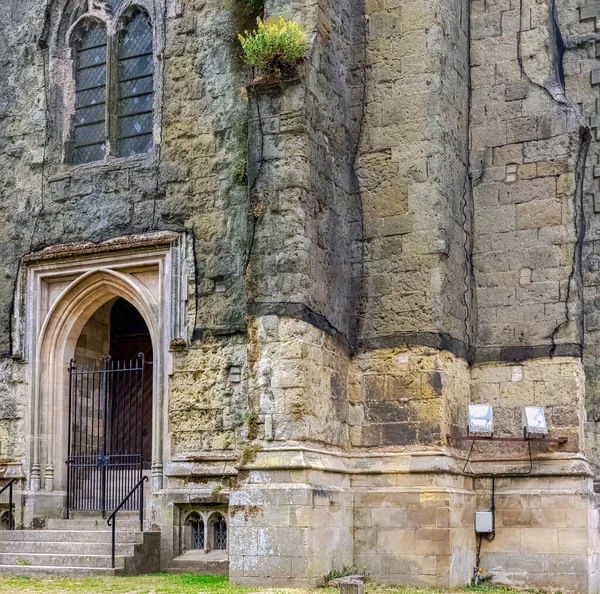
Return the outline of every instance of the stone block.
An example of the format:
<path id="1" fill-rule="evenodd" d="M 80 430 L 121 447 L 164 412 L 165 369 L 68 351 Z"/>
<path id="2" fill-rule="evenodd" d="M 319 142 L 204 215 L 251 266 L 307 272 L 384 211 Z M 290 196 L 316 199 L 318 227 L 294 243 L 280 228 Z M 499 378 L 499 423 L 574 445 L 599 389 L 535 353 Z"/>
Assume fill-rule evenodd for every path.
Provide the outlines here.
<path id="1" fill-rule="evenodd" d="M 587 555 L 584 554 L 580 555 L 558 554 L 560 555 L 545 555 L 544 560 L 544 571 L 553 574 L 576 574 L 583 575 L 587 574 L 589 561 Z"/>
<path id="2" fill-rule="evenodd" d="M 589 538 L 588 531 L 584 529 L 578 529 L 570 528 L 568 529 L 562 529 L 558 531 L 558 550 L 552 552 L 557 552 L 563 554 L 587 554 L 589 550 Z"/>
<path id="3" fill-rule="evenodd" d="M 564 528 L 566 525 L 565 509 L 553 509 L 539 508 L 541 509 L 501 510 L 499 515 L 500 521 L 500 525 L 507 527 L 536 528 L 536 527 L 545 528 Z"/>
<path id="4" fill-rule="evenodd" d="M 390 423 L 385 423 L 380 425 L 381 435 L 381 445 L 407 445 L 416 443 L 417 433 L 417 429 L 413 423 L 401 423 L 394 422 Z"/>
<path id="5" fill-rule="evenodd" d="M 342 581 L 340 585 L 340 594 L 364 594 L 364 585 L 362 581 L 357 579 L 348 579 Z"/>
<path id="6" fill-rule="evenodd" d="M 572 149 L 570 141 L 568 137 L 563 135 L 548 139 L 544 139 L 536 141 L 526 142 L 524 145 L 524 162 L 548 161 L 553 159 L 557 159 L 568 156 Z"/>
<path id="7" fill-rule="evenodd" d="M 487 570 L 496 574 L 500 571 L 513 573 L 521 573 L 521 572 L 533 574 L 543 572 L 544 562 L 544 554 L 527 552 L 527 554 L 512 552 L 504 552 L 492 553 L 482 552 L 482 564 Z"/>
<path id="8" fill-rule="evenodd" d="M 277 578 L 287 578 L 291 577 L 292 571 L 291 557 L 263 556 L 244 556 L 244 577 Z"/>
<path id="9" fill-rule="evenodd" d="M 512 85 L 508 85 L 505 90 L 505 95 L 506 101 L 512 101 L 519 100 L 527 98 L 529 91 L 530 87 L 530 83 L 527 81 L 522 81 Z"/>
<path id="10" fill-rule="evenodd" d="M 299 528 L 279 527 L 274 530 L 274 535 L 276 546 L 276 554 L 281 557 L 303 557 L 307 551 L 307 529 Z"/>
<path id="11" fill-rule="evenodd" d="M 523 163 L 523 156 L 524 146 L 521 144 L 507 144 L 509 145 L 500 146 L 493 149 L 493 163 L 496 165 L 519 164 Z"/>
<path id="12" fill-rule="evenodd" d="M 365 407 L 365 416 L 367 421 L 375 423 L 390 423 L 407 422 L 409 419 L 409 406 L 403 401 L 395 401 L 387 399 L 385 400 L 368 401 Z"/>
<path id="13" fill-rule="evenodd" d="M 521 543 L 521 532 L 520 528 L 513 528 L 501 527 L 499 522 L 497 520 L 495 536 L 491 543 L 486 543 L 486 551 L 493 552 L 500 552 L 517 553 L 520 551 Z M 507 510 L 503 510 L 504 513 Z"/>
<path id="14" fill-rule="evenodd" d="M 478 289 L 478 296 L 479 304 L 483 307 L 491 307 L 512 305 L 516 303 L 516 287 L 501 287 L 483 288 Z"/>
<path id="15" fill-rule="evenodd" d="M 538 137 L 538 118 L 534 116 L 527 116 L 508 120 L 507 125 L 507 142 L 510 144 L 515 143 L 519 143 L 531 140 L 536 140 Z"/>
<path id="16" fill-rule="evenodd" d="M 589 524 L 588 517 L 588 509 L 570 509 L 566 508 L 565 511 L 565 522 L 566 528 L 587 529 Z"/>
<path id="17" fill-rule="evenodd" d="M 538 178 L 531 180 L 520 180 L 514 184 L 507 185 L 501 188 L 499 192 L 499 198 L 500 204 L 518 204 L 537 201 L 551 200 L 556 197 L 556 181 L 554 177 Z"/>
<path id="18" fill-rule="evenodd" d="M 451 530 L 440 528 L 423 528 L 416 531 L 416 551 L 417 555 L 434 555 L 438 556 L 451 554 Z"/>
<path id="19" fill-rule="evenodd" d="M 489 123 L 473 126 L 471 133 L 471 140 L 473 148 L 476 149 L 495 147 L 503 146 L 507 144 L 507 137 L 506 124 L 503 122 L 499 122 Z"/>
<path id="20" fill-rule="evenodd" d="M 546 553 L 559 553 L 559 533 L 564 532 L 563 539 L 565 542 L 573 536 L 569 531 L 549 528 L 534 527 L 536 528 L 525 528 L 521 530 L 521 549 L 522 553 L 531 553 L 535 554 Z"/>
<path id="21" fill-rule="evenodd" d="M 562 204 L 555 199 L 549 199 L 545 200 L 538 200 L 516 205 L 516 229 L 532 229 L 560 225 L 562 221 Z"/>
<path id="22" fill-rule="evenodd" d="M 479 234 L 493 233 L 494 234 L 512 231 L 515 229 L 515 207 L 511 205 L 493 206 L 476 210 L 475 223 L 476 232 Z"/>
<path id="23" fill-rule="evenodd" d="M 416 506 L 420 505 L 421 501 L 420 493 L 408 490 L 391 490 L 381 489 L 375 490 L 373 489 L 368 492 L 361 491 L 355 492 L 355 506 L 358 508 L 398 507 L 411 506 Z"/>

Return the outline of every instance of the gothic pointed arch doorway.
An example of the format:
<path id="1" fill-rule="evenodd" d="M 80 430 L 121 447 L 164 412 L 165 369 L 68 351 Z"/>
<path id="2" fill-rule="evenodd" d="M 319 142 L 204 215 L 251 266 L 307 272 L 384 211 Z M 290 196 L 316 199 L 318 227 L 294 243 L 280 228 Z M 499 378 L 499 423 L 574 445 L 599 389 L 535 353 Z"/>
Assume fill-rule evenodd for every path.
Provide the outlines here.
<path id="1" fill-rule="evenodd" d="M 144 355 L 146 402 L 153 401 L 149 409 L 144 405 L 142 456 L 142 472 L 149 475 L 144 501 L 146 510 L 153 510 L 164 485 L 164 464 L 169 438 L 166 420 L 166 398 L 172 361 L 171 344 L 182 344 L 186 335 L 183 271 L 187 250 L 185 238 L 177 234 L 163 232 L 142 236 L 117 238 L 100 244 L 64 245 L 30 255 L 23 261 L 23 276 L 15 300 L 15 331 L 13 350 L 16 358 L 25 364 L 31 388 L 25 424 L 26 440 L 26 457 L 23 469 L 29 487 L 23 514 L 25 525 L 35 523 L 41 518 L 64 518 L 68 488 L 67 461 L 70 454 L 68 439 L 70 424 L 69 406 L 70 364 L 73 358 L 78 369 L 93 364 L 100 368 L 100 357 L 110 355 L 110 361 L 132 360 L 134 369 L 139 363 L 137 356 L 140 352 Z M 130 400 L 117 400 L 114 409 L 116 417 L 128 410 Z M 126 422 L 120 427 L 127 437 L 135 434 L 136 426 Z"/>
<path id="2" fill-rule="evenodd" d="M 116 297 L 97 309 L 84 326 L 76 344 L 74 357 L 69 364 L 69 382 L 67 482 L 67 513 L 75 511 L 110 511 L 118 506 L 141 479 L 144 471 L 150 469 L 152 454 L 152 397 L 153 391 L 152 366 L 153 352 L 150 332 L 142 316 L 132 303 L 121 297 Z M 137 509 L 139 496 L 138 491 L 125 505 L 125 509 Z"/>

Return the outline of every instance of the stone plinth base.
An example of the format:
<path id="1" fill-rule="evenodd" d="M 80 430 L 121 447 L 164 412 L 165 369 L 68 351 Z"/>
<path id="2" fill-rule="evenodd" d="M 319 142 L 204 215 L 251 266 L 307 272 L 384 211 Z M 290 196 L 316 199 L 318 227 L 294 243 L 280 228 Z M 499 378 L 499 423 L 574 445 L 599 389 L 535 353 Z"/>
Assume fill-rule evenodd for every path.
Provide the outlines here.
<path id="1" fill-rule="evenodd" d="M 474 478 L 461 472 L 464 465 L 443 451 L 356 455 L 350 456 L 321 451 L 277 449 L 260 452 L 248 473 L 248 479 L 230 497 L 230 576 L 232 583 L 265 586 L 318 586 L 329 571 L 352 565 L 378 583 L 457 588 L 470 582 L 476 562 L 477 539 L 474 527 L 475 512 L 491 509 L 491 478 Z M 482 542 L 480 566 L 498 582 L 530 587 L 564 587 L 586 593 L 595 591 L 597 579 L 595 564 L 600 545 L 597 533 L 598 517 L 590 470 L 584 458 L 565 454 L 562 460 L 552 455 L 535 463 L 530 474 L 503 478 L 498 464 L 492 466 L 501 476 L 495 480 L 495 539 Z"/>
<path id="2" fill-rule="evenodd" d="M 598 575 L 597 560 L 599 548 L 597 497 L 593 491 L 591 477 L 540 476 L 496 479 L 496 537 L 490 542 L 483 540 L 481 550 L 481 566 L 495 582 L 530 588 L 558 588 L 581 592 L 598 592 Z M 478 480 L 478 490 L 487 483 L 486 489 L 489 493 L 489 480 Z M 489 502 L 489 494 L 484 498 Z"/>

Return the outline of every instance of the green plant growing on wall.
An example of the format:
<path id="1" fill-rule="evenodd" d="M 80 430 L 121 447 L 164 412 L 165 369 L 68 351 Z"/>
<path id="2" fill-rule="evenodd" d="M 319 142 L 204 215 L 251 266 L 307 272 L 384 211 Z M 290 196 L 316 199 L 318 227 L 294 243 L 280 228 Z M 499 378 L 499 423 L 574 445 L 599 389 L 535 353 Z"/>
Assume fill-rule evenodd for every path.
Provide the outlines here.
<path id="1" fill-rule="evenodd" d="M 258 435 L 258 427 L 259 417 L 257 411 L 252 409 L 246 414 L 246 421 L 248 428 L 248 439 L 256 439 Z"/>
<path id="2" fill-rule="evenodd" d="M 239 461 L 240 465 L 246 465 L 252 463 L 256 460 L 257 455 L 263 448 L 258 444 L 247 444 L 242 450 Z"/>
<path id="3" fill-rule="evenodd" d="M 233 164 L 231 174 L 231 178 L 233 182 L 239 185 L 243 185 L 247 183 L 247 159 L 239 157 Z"/>
<path id="4" fill-rule="evenodd" d="M 251 32 L 246 31 L 238 36 L 242 47 L 245 61 L 250 66 L 258 69 L 264 78 L 270 80 L 279 80 L 291 77 L 295 74 L 309 46 L 307 37 L 298 24 L 282 17 L 269 19 L 263 22 L 259 16 L 257 20 L 258 28 Z"/>

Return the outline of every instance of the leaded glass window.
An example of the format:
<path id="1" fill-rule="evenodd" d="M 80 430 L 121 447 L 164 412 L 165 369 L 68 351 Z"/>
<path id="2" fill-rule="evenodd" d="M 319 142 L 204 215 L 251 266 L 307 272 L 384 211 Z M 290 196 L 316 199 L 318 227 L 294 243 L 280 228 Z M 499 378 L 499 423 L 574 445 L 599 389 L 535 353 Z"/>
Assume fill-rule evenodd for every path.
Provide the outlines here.
<path id="1" fill-rule="evenodd" d="M 203 550 L 205 545 L 205 536 L 204 523 L 202 519 L 198 517 L 196 517 L 191 520 L 192 536 L 191 543 L 192 549 Z"/>
<path id="2" fill-rule="evenodd" d="M 154 70 L 152 28 L 149 18 L 145 12 L 138 9 L 129 18 L 119 36 L 118 49 L 119 62 L 118 67 L 118 80 L 119 90 L 117 134 L 118 138 L 118 156 L 127 156 L 152 151 L 153 109 L 153 80 Z"/>
<path id="3" fill-rule="evenodd" d="M 110 156 L 124 157 L 153 151 L 154 64 L 152 23 L 146 11 L 136 6 L 128 8 L 122 16 L 115 15 L 124 0 L 106 0 L 107 19 L 119 18 L 118 34 L 113 38 L 107 37 L 107 26 L 95 18 L 85 18 L 72 38 L 76 94 L 74 119 L 68 154 L 72 163 L 79 164 L 101 161 Z"/>
<path id="4" fill-rule="evenodd" d="M 213 525 L 214 535 L 214 550 L 227 550 L 227 526 L 225 521 L 223 517 L 219 514 L 215 520 Z"/>
<path id="5" fill-rule="evenodd" d="M 76 97 L 73 142 L 73 162 L 77 164 L 86 163 L 103 159 L 105 155 L 106 145 L 106 91 L 107 69 L 107 37 L 105 25 L 97 21 L 88 21 L 80 30 L 75 42 Z"/>

